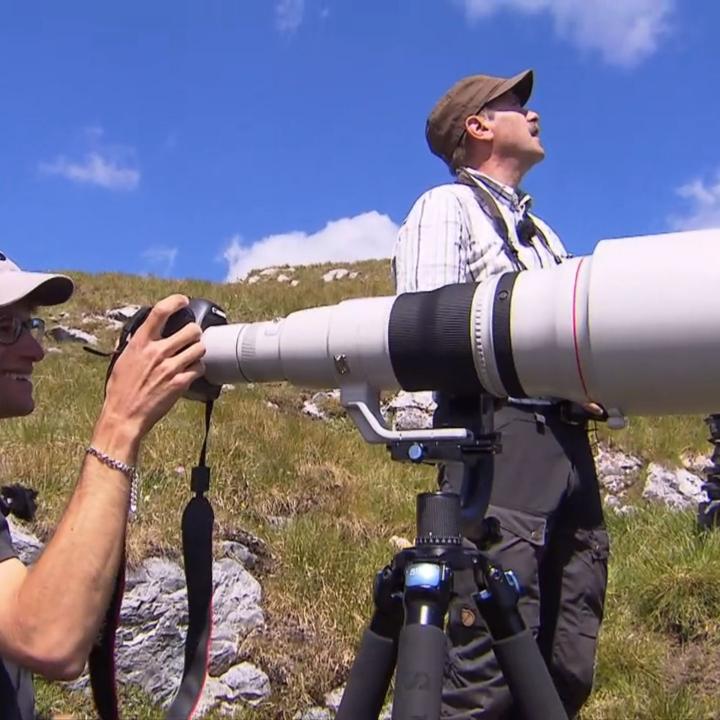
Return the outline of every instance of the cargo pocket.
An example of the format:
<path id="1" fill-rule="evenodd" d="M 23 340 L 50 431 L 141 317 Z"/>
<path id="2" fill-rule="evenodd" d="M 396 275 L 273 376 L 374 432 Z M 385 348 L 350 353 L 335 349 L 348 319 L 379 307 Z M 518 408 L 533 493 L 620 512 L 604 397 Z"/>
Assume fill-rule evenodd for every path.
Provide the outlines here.
<path id="1" fill-rule="evenodd" d="M 512 571 L 520 584 L 521 592 L 519 607 L 527 627 L 536 632 L 539 624 L 539 583 L 538 568 L 545 551 L 547 530 L 547 521 L 545 517 L 523 511 L 490 505 L 486 516 L 496 518 L 500 526 L 501 540 L 486 551 L 487 556 L 502 567 L 504 571 Z M 462 635 L 467 635 L 467 626 L 461 630 Z"/>
<path id="2" fill-rule="evenodd" d="M 591 530 L 578 530 L 575 536 L 575 551 L 579 556 L 584 577 L 577 578 L 582 588 L 580 593 L 582 600 L 579 608 L 581 612 L 578 619 L 578 633 L 596 639 L 604 613 L 604 605 L 608 574 L 609 544 L 609 538 L 606 530 L 600 528 Z"/>
<path id="3" fill-rule="evenodd" d="M 608 533 L 603 529 L 577 529 L 573 536 L 567 538 L 568 549 L 571 553 L 563 571 L 561 600 L 552 649 L 551 672 L 557 688 L 569 716 L 573 716 L 588 698 L 592 689 L 598 632 L 603 618 L 609 551 Z"/>
<path id="4" fill-rule="evenodd" d="M 447 630 L 449 645 L 446 670 L 449 685 L 457 687 L 491 686 L 496 684 L 501 673 L 495 656 L 492 650 L 492 640 L 471 594 L 477 588 L 469 575 L 462 571 L 457 574 L 454 589 L 457 594 L 450 603 Z M 487 555 L 506 570 L 513 570 L 521 585 L 522 593 L 519 605 L 524 620 L 528 627 L 536 631 L 539 617 L 538 562 L 545 548 L 547 524 L 544 517 L 520 511 L 490 505 L 487 515 L 499 520 L 502 536 L 500 542 L 490 548 Z"/>

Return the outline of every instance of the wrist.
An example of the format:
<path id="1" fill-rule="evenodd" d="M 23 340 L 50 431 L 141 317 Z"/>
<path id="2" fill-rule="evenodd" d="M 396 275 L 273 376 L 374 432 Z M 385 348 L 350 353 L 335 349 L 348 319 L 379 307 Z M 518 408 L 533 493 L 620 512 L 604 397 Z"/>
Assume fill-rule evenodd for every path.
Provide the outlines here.
<path id="1" fill-rule="evenodd" d="M 142 437 L 141 430 L 128 420 L 117 416 L 103 408 L 94 428 L 90 444 L 117 459 L 130 465 L 135 465 Z"/>

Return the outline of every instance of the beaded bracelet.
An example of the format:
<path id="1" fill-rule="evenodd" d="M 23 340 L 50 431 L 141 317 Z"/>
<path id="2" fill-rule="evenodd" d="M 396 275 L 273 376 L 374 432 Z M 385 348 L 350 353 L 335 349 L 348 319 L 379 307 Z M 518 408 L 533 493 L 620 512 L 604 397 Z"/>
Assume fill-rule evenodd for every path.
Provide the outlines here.
<path id="1" fill-rule="evenodd" d="M 91 455 L 97 459 L 103 464 L 112 469 L 120 472 L 127 477 L 130 482 L 130 491 L 129 516 L 132 518 L 137 514 L 137 509 L 139 475 L 136 467 L 117 460 L 111 457 L 92 446 L 87 446 L 85 453 Z"/>

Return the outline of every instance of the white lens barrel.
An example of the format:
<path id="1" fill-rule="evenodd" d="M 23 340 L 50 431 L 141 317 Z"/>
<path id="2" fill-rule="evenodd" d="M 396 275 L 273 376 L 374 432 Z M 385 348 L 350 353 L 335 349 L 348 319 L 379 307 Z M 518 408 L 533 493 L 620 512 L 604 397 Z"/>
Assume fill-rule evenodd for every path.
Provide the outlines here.
<path id="1" fill-rule="evenodd" d="M 574 259 L 554 269 L 518 273 L 512 296 L 512 348 L 515 367 L 525 393 L 530 396 L 549 396 L 580 401 L 592 400 L 630 415 L 706 413 L 720 410 L 720 230 L 707 230 L 600 242 L 592 256 Z"/>
<path id="2" fill-rule="evenodd" d="M 592 258 L 589 287 L 588 322 L 589 345 L 585 362 L 589 390 L 609 405 L 621 408 L 629 414 L 648 414 L 714 412 L 720 409 L 720 230 L 707 230 L 600 243 Z"/>
<path id="3" fill-rule="evenodd" d="M 720 412 L 720 229 L 603 241 L 591 256 L 572 259 L 554 268 L 505 274 L 476 285 L 446 286 L 435 291 L 390 297 L 348 300 L 337 305 L 298 311 L 279 321 L 211 327 L 205 331 L 207 380 L 214 383 L 287 381 L 305 387 L 330 388 L 420 389 L 475 393 L 484 390 L 499 397 L 519 395 L 595 402 L 627 414 L 678 414 Z"/>
<path id="4" fill-rule="evenodd" d="M 344 301 L 337 305 L 302 310 L 276 321 L 211 327 L 204 331 L 206 378 L 212 383 L 288 381 L 303 387 L 330 388 L 362 383 L 380 389 L 398 389 L 399 385 L 393 372 L 388 345 L 389 318 L 395 297 L 384 297 Z"/>

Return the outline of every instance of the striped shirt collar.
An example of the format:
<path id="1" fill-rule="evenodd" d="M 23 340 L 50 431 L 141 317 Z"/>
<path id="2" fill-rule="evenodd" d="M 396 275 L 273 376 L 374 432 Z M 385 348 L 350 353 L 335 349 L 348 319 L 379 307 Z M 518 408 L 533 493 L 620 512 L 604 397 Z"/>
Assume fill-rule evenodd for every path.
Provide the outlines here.
<path id="1" fill-rule="evenodd" d="M 463 169 L 470 178 L 477 182 L 481 183 L 499 199 L 509 206 L 512 210 L 516 210 L 524 213 L 529 210 L 532 204 L 532 199 L 530 195 L 524 192 L 521 188 L 515 189 L 510 186 L 500 182 L 487 175 L 469 167 Z"/>

